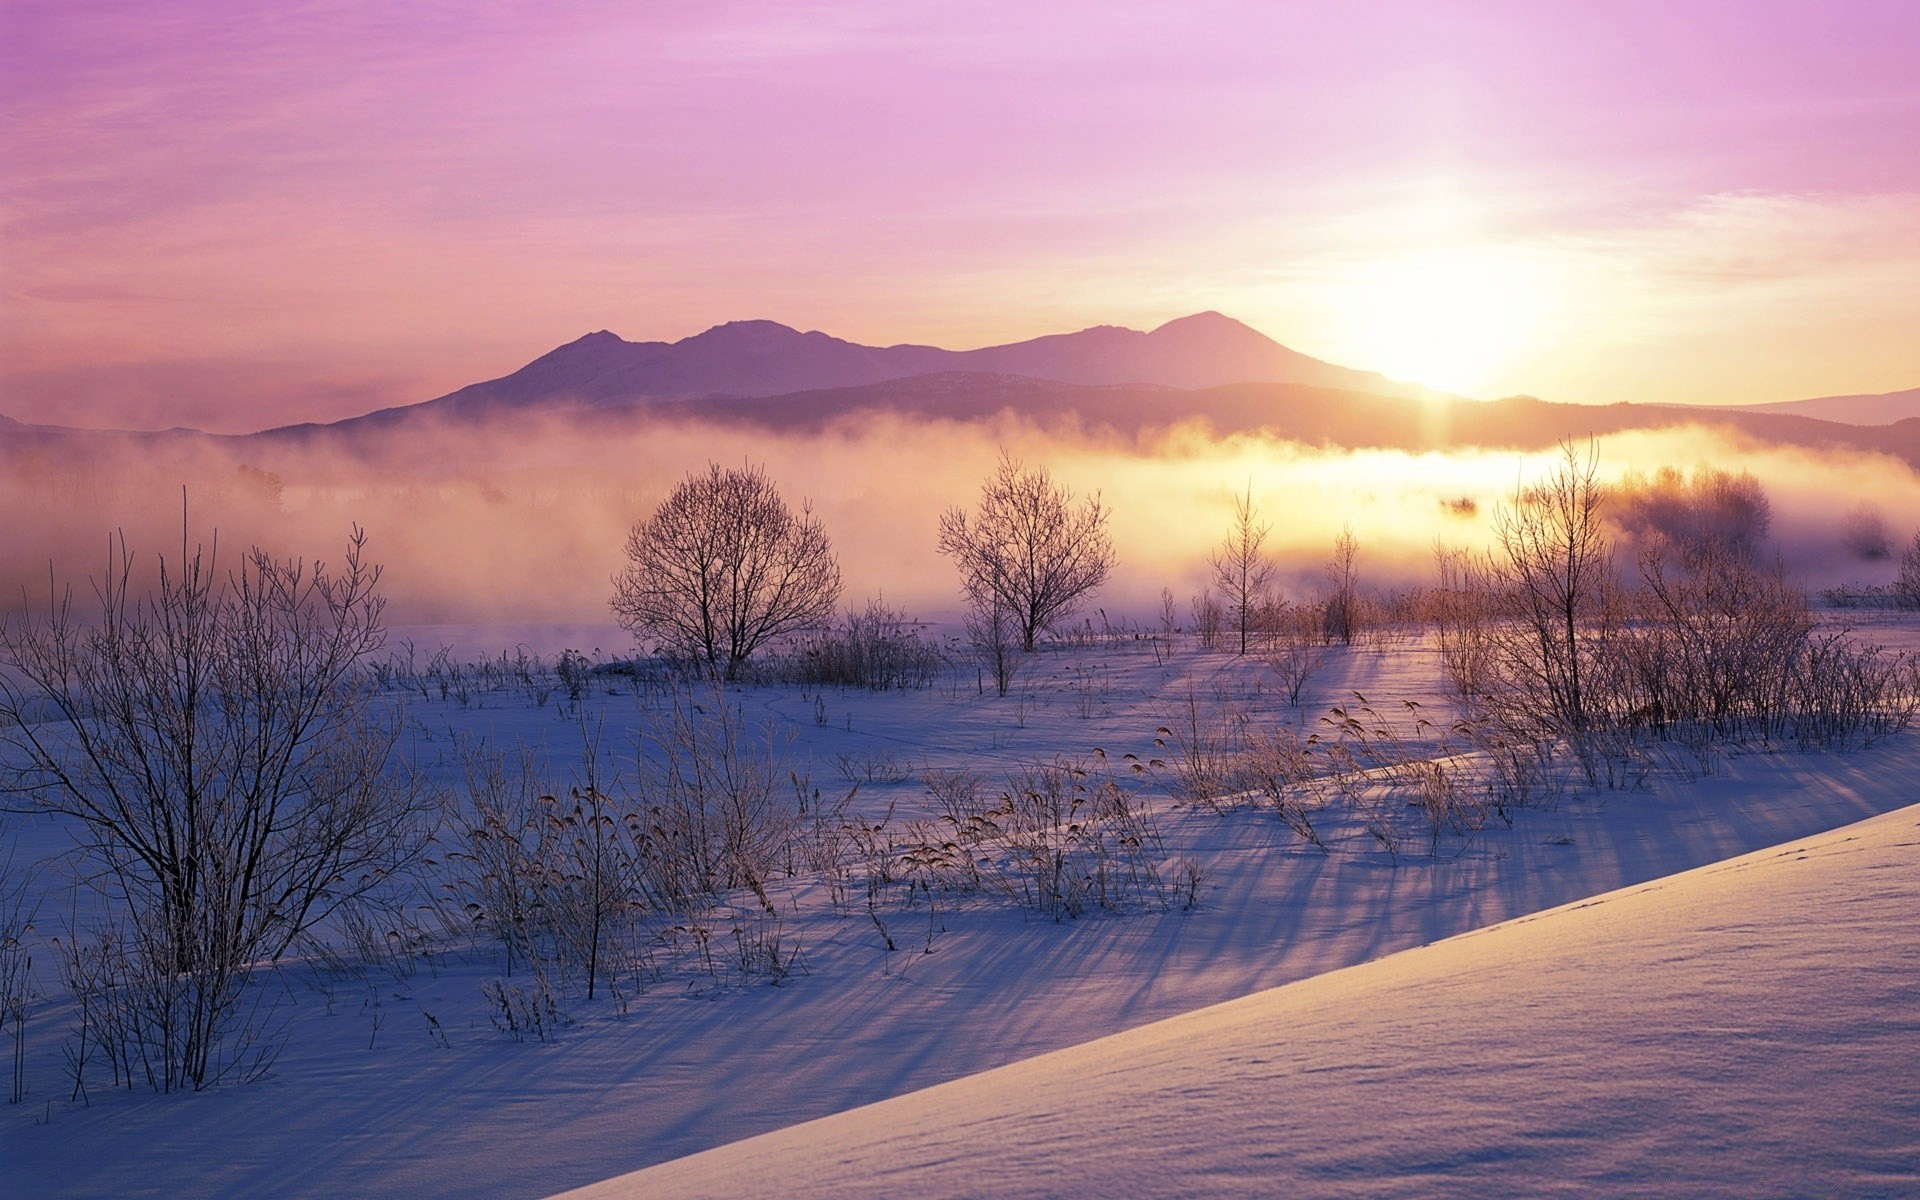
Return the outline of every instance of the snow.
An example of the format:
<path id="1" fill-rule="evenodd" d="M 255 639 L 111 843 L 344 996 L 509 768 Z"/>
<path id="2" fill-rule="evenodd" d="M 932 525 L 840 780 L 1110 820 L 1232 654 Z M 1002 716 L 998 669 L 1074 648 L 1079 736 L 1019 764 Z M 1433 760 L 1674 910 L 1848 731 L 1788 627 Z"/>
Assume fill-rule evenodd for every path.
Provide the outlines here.
<path id="1" fill-rule="evenodd" d="M 1920 1192 L 1920 949 L 1910 931 L 1920 900 L 1920 806 L 1517 920 L 687 1158 L 568 1194 L 579 1197 L 1188 1195 L 1532 1196 L 1541 1194 L 1882 1195 Z"/>
<path id="2" fill-rule="evenodd" d="M 1622 1171 L 1620 1187 L 1650 1182 L 1621 1153 L 1655 1154 L 1668 1137 L 1792 1156 L 1760 1118 L 1732 1121 L 1721 1108 L 1671 1134 L 1633 1116 L 1667 1102 L 1585 1074 L 1612 1062 L 1669 1086 L 1655 1069 L 1695 1052 L 1677 1030 L 1705 1027 L 1731 1038 L 1722 1058 L 1785 1075 L 1780 1096 L 1823 1096 L 1818 1063 L 1759 1052 L 1754 1014 L 1767 1011 L 1776 948 L 1798 945 L 1801 914 L 1833 934 L 1830 952 L 1807 947 L 1777 952 L 1806 963 L 1825 963 L 1833 1014 L 1856 1022 L 1809 1033 L 1838 1064 L 1897 1048 L 1912 1027 L 1874 1025 L 1865 1007 L 1887 988 L 1912 1017 L 1911 940 L 1876 917 L 1884 896 L 1909 897 L 1912 873 L 1899 863 L 1820 852 L 1808 862 L 1856 863 L 1873 884 L 1852 904 L 1773 885 L 1759 866 L 1701 874 L 1727 895 L 1679 879 L 1604 904 L 1417 950 L 1440 940 L 1826 831 L 1920 802 L 1920 736 L 1905 733 L 1855 754 L 1760 753 L 1745 750 L 1701 759 L 1670 749 L 1620 790 L 1559 789 L 1432 858 L 1405 849 L 1396 862 L 1350 818 L 1327 814 L 1328 854 L 1303 846 L 1270 813 L 1195 811 L 1148 789 L 1167 858 L 1191 858 L 1205 871 L 1200 907 L 1101 914 L 1062 923 L 987 902 L 884 911 L 899 952 L 888 952 L 864 910 L 830 905 L 804 874 L 772 893 L 806 969 L 777 987 L 682 974 L 626 1002 L 567 999 L 569 1023 L 551 1044 L 516 1043 L 498 1034 L 479 988 L 503 974 L 499 955 L 485 945 L 444 944 L 427 960 L 373 962 L 345 970 L 296 964 L 267 988 L 288 1041 L 271 1079 L 194 1096 L 111 1092 L 95 1080 L 86 1105 L 70 1101 L 58 1046 L 73 1015 L 48 966 L 37 966 L 24 1104 L 0 1113 L 7 1189 L 24 1195 L 538 1196 L 711 1150 L 611 1193 L 730 1187 L 730 1194 L 1093 1192 L 1129 1145 L 1160 1145 L 1165 1191 L 1366 1189 L 1373 1171 L 1402 1180 L 1406 1191 L 1452 1189 L 1458 1179 L 1516 1178 L 1553 1157 Z M 734 694 L 754 717 L 794 737 L 793 755 L 828 796 L 860 762 L 884 758 L 899 768 L 970 766 L 989 775 L 1059 754 L 1153 757 L 1154 731 L 1186 703 L 1249 706 L 1273 723 L 1312 729 L 1327 708 L 1361 690 L 1381 712 L 1415 698 L 1444 719 L 1440 674 L 1430 647 L 1411 642 L 1353 651 L 1331 663 L 1295 711 L 1258 666 L 1186 649 L 1166 660 L 1149 644 L 1121 640 L 1039 655 L 1013 696 L 981 694 L 970 672 L 950 676 L 928 691 L 873 694 L 746 688 Z M 557 774 L 578 760 L 581 726 L 514 691 L 407 701 L 414 756 L 450 780 L 456 734 L 544 746 Z M 1861 1065 L 1826 1087 L 1870 1087 L 1893 1098 L 1861 1125 L 1859 1168 L 1913 1160 L 1913 1075 Z M 643 695 L 598 693 L 589 704 L 615 768 L 642 715 Z M 918 1105 L 953 1088 L 966 1090 L 957 1111 L 992 1139 L 942 1167 L 952 1126 Z M 1638 955 L 1682 954 L 1719 972 L 1677 985 L 1694 1006 L 1657 992 Z M 50 861 L 65 833 L 44 820 L 9 819 L 19 862 Z M 917 784 L 862 782 L 855 803 L 877 815 L 893 805 L 903 819 L 926 803 Z M 741 1138 L 819 1138 L 822 1154 L 788 1170 Z M 48 937 L 71 902 L 49 863 L 35 875 Z M 1691 921 L 1750 930 L 1712 956 Z M 1551 1113 L 1550 1138 L 1523 1140 L 1521 1124 Z M 1029 1091 L 1037 1108 L 1005 1119 L 1002 1107 Z M 1702 1060 L 1673 1087 L 1718 1078 Z M 1643 1009 L 1594 1003 L 1610 988 Z M 1865 1174 L 1820 1176 L 1874 1191 Z M 1000 1091 L 996 1068 L 1028 1081 Z M 1641 947 L 1636 928 L 1671 940 Z"/>

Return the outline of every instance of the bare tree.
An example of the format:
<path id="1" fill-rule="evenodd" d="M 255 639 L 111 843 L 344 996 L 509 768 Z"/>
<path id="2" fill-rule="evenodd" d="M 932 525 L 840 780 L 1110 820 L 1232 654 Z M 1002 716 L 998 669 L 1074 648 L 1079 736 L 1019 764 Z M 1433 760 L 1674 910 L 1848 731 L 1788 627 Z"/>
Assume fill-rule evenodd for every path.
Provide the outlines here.
<path id="1" fill-rule="evenodd" d="M 1262 549 L 1272 526 L 1257 520 L 1249 486 L 1245 495 L 1234 497 L 1235 517 L 1227 537 L 1210 558 L 1214 581 L 1225 597 L 1227 612 L 1238 634 L 1238 654 L 1245 655 L 1249 647 L 1249 637 L 1274 572 L 1274 565 Z"/>
<path id="2" fill-rule="evenodd" d="M 1641 551 L 1639 565 L 1644 587 L 1635 638 L 1619 639 L 1635 660 L 1634 680 L 1643 690 L 1648 715 L 1658 729 L 1670 721 L 1700 722 L 1713 736 L 1732 736 L 1745 721 L 1768 716 L 1784 694 L 1784 679 L 1803 652 L 1815 624 L 1805 592 L 1788 581 L 1781 566 L 1765 572 L 1728 544 L 1709 541 L 1676 548 L 1653 546 Z"/>
<path id="3" fill-rule="evenodd" d="M 1217 648 L 1223 617 L 1222 609 L 1209 588 L 1204 588 L 1190 599 L 1190 608 L 1201 650 L 1212 650 Z"/>
<path id="4" fill-rule="evenodd" d="M 1311 607 L 1286 606 L 1273 615 L 1271 643 L 1267 652 L 1267 661 L 1279 677 L 1289 705 L 1298 708 L 1303 690 L 1309 679 L 1325 665 L 1330 654 L 1321 632 L 1326 618 Z"/>
<path id="5" fill-rule="evenodd" d="M 1843 523 L 1842 534 L 1842 546 L 1851 554 L 1863 561 L 1882 561 L 1892 556 L 1893 544 L 1884 515 L 1879 507 L 1867 501 L 1862 501 L 1849 511 Z"/>
<path id="6" fill-rule="evenodd" d="M 1019 632 L 1012 613 L 1004 603 L 991 599 L 984 604 L 974 607 L 965 618 L 965 630 L 968 641 L 978 660 L 992 674 L 998 695 L 1006 696 L 1020 665 L 1019 646 Z"/>
<path id="7" fill-rule="evenodd" d="M 1472 705 L 1490 687 L 1493 638 L 1492 622 L 1498 593 L 1490 578 L 1490 566 L 1484 558 L 1467 550 L 1448 548 L 1436 541 L 1435 550 L 1438 584 L 1429 597 L 1429 609 L 1443 666 L 1458 694 Z"/>
<path id="8" fill-rule="evenodd" d="M 110 914 L 89 956 L 121 1019 L 129 1077 L 136 1060 L 156 1089 L 203 1088 L 231 1070 L 249 1071 L 261 1061 L 236 1062 L 252 1036 L 242 994 L 250 967 L 279 957 L 306 930 L 407 863 L 422 845 L 420 792 L 397 769 L 398 726 L 377 708 L 359 666 L 384 640 L 378 569 L 364 562 L 364 534 L 355 528 L 340 572 L 275 560 L 256 547 L 224 578 L 216 571 L 217 552 L 183 547 L 177 564 L 162 559 L 153 592 L 135 593 L 135 557 L 121 538 L 109 571 L 95 585 L 98 622 L 81 619 L 69 590 L 50 594 L 46 611 L 0 623 L 0 758 L 9 764 L 0 782 L 13 802 L 68 818 L 81 830 Z"/>
<path id="9" fill-rule="evenodd" d="M 1595 647 L 1604 637 L 1603 622 L 1611 589 L 1612 549 L 1600 519 L 1604 492 L 1597 481 L 1595 453 L 1590 447 L 1584 456 L 1571 442 L 1562 445 L 1562 463 L 1546 481 L 1521 491 L 1495 515 L 1491 580 L 1508 619 L 1495 626 L 1495 665 L 1508 692 L 1558 734 L 1576 734 L 1587 730 L 1595 717 L 1589 670 Z"/>
<path id="10" fill-rule="evenodd" d="M 1019 629 L 1023 650 L 1032 652 L 1037 634 L 1077 611 L 1082 602 L 1105 582 L 1116 560 L 1106 527 L 1109 514 L 1096 494 L 1075 506 L 1071 490 L 1053 483 L 1045 468 L 1028 469 L 1004 451 L 994 472 L 984 484 L 977 512 L 950 509 L 940 517 L 939 551 L 955 560 L 970 608 L 989 617 L 1002 608 Z"/>
<path id="11" fill-rule="evenodd" d="M 1733 472 L 1705 465 L 1696 467 L 1689 477 L 1670 465 L 1659 468 L 1650 476 L 1630 471 L 1613 490 L 1608 515 L 1640 549 L 1657 541 L 1666 543 L 1687 554 L 1703 543 L 1719 544 L 1752 561 L 1771 526 L 1772 506 L 1761 483 L 1749 471 Z"/>
<path id="12" fill-rule="evenodd" d="M 709 673 L 731 681 L 754 651 L 770 639 L 831 620 L 842 584 L 828 537 L 805 503 L 797 514 L 787 506 L 761 468 L 725 469 L 712 463 L 705 474 L 689 475 L 647 520 L 633 527 L 626 542 L 627 566 L 615 579 L 611 606 L 621 625 L 639 637 L 650 637 L 669 650 L 702 663 Z"/>
<path id="13" fill-rule="evenodd" d="M 1899 571 L 1893 585 L 1894 595 L 1900 606 L 1907 608 L 1920 608 L 1920 532 L 1916 532 L 1903 553 Z"/>
<path id="14" fill-rule="evenodd" d="M 1351 646 L 1359 630 L 1360 618 L 1360 601 L 1354 563 L 1357 550 L 1357 543 L 1350 526 L 1345 526 L 1335 540 L 1333 555 L 1326 567 L 1330 590 L 1323 611 L 1325 634 L 1331 640 L 1338 640 L 1342 645 Z"/>

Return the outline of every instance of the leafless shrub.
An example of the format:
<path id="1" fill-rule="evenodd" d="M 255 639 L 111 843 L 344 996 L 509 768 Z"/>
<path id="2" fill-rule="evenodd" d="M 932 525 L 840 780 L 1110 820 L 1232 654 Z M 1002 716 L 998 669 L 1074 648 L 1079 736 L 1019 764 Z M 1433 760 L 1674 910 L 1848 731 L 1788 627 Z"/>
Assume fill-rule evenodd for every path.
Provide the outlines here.
<path id="1" fill-rule="evenodd" d="M 1269 618 L 1270 633 L 1266 655 L 1267 663 L 1278 677 L 1288 704 L 1297 708 L 1306 683 L 1326 665 L 1329 655 L 1322 633 L 1325 621 L 1313 608 L 1292 605 L 1282 607 Z"/>
<path id="2" fill-rule="evenodd" d="M 731 931 L 737 972 L 742 983 L 762 979 L 778 987 L 797 972 L 805 973 L 805 965 L 798 942 L 788 937 L 783 924 L 777 916 L 763 913 L 734 923 Z"/>
<path id="3" fill-rule="evenodd" d="M 1331 848 L 1313 826 L 1313 815 L 1325 805 L 1323 769 L 1324 755 L 1315 754 L 1315 738 L 1302 738 L 1288 729 L 1253 729 L 1247 737 L 1238 773 L 1255 793 L 1266 802 L 1296 836 L 1326 852 Z"/>
<path id="4" fill-rule="evenodd" d="M 1357 543 L 1350 527 L 1344 527 L 1335 540 L 1333 556 L 1325 566 L 1329 589 L 1322 605 L 1323 628 L 1327 639 L 1350 647 L 1360 635 L 1363 627 L 1364 610 L 1359 593 L 1355 565 Z"/>
<path id="5" fill-rule="evenodd" d="M 1217 649 L 1225 617 L 1222 607 L 1214 597 L 1210 589 L 1203 589 L 1190 599 L 1190 610 L 1194 625 L 1194 630 L 1202 650 L 1212 650 Z"/>
<path id="6" fill-rule="evenodd" d="M 1846 551 L 1862 561 L 1875 562 L 1890 558 L 1893 552 L 1893 544 L 1883 512 L 1872 503 L 1863 501 L 1850 510 L 1843 522 L 1841 533 L 1841 544 Z"/>
<path id="7" fill-rule="evenodd" d="M 920 885 L 929 896 L 937 890 L 987 893 L 1060 920 L 1081 916 L 1093 908 L 1120 911 L 1146 900 L 1168 908 L 1176 901 L 1159 874 L 1161 849 L 1158 833 L 1129 790 L 1107 775 L 1070 762 L 1029 764 L 1010 774 L 1003 789 L 990 790 L 971 771 L 933 772 L 927 776 L 929 795 L 940 815 L 934 824 L 914 826 L 898 848 L 903 879 Z"/>
<path id="8" fill-rule="evenodd" d="M 1678 552 L 1656 545 L 1641 552 L 1642 620 L 1616 644 L 1632 658 L 1635 690 L 1626 694 L 1635 707 L 1625 715 L 1629 724 L 1647 723 L 1661 736 L 1671 724 L 1713 739 L 1731 737 L 1750 727 L 1763 731 L 1780 715 L 1783 676 L 1801 652 L 1814 626 L 1806 594 L 1786 581 L 1782 570 L 1762 571 L 1732 548 L 1715 543 L 1702 543 Z"/>
<path id="9" fill-rule="evenodd" d="M 1151 762 L 1156 770 L 1168 777 L 1167 788 L 1176 800 L 1220 811 L 1230 806 L 1228 797 L 1244 789 L 1239 767 L 1247 736 L 1247 719 L 1244 709 L 1207 705 L 1191 687 L 1177 708 L 1165 716 L 1163 724 L 1156 730 L 1155 745 L 1162 753 Z"/>
<path id="10" fill-rule="evenodd" d="M 1892 586 L 1892 590 L 1900 607 L 1911 609 L 1920 609 L 1920 532 L 1916 532 L 1903 553 L 1898 574 Z"/>
<path id="11" fill-rule="evenodd" d="M 1779 567 L 1764 571 L 1725 547 L 1709 544 L 1672 552 L 1657 546 L 1642 553 L 1641 620 L 1615 640 L 1611 657 L 1625 663 L 1617 689 L 1621 696 L 1619 728 L 1675 738 L 1699 752 L 1717 742 L 1753 739 L 1830 747 L 1857 744 L 1905 726 L 1913 713 L 1904 680 L 1909 667 L 1903 658 L 1839 633 L 1816 637 L 1806 593 L 1786 580 Z"/>
<path id="12" fill-rule="evenodd" d="M 1420 812 L 1426 821 L 1430 854 L 1437 856 L 1442 833 L 1449 832 L 1472 837 L 1495 809 L 1493 791 L 1484 784 L 1481 760 L 1457 756 L 1453 739 L 1470 740 L 1472 731 L 1459 725 L 1443 731 L 1423 715 L 1420 703 L 1404 699 L 1398 721 L 1380 712 L 1357 692 L 1354 704 L 1334 707 L 1322 721 L 1350 754 L 1376 798 L 1365 806 L 1367 831 L 1397 858 L 1401 841 L 1388 807 L 1394 797 L 1407 796 L 1406 805 Z"/>
<path id="13" fill-rule="evenodd" d="M 1811 639 L 1795 662 L 1786 684 L 1791 721 L 1789 735 L 1803 747 L 1836 748 L 1865 744 L 1910 727 L 1920 706 L 1920 661 L 1911 655 L 1895 655 L 1878 646 L 1859 643 L 1842 632 Z"/>
<path id="14" fill-rule="evenodd" d="M 834 764 L 837 771 L 848 784 L 900 784 L 912 779 L 916 772 L 913 764 L 884 749 L 865 749 L 839 752 L 834 755 Z"/>
<path id="15" fill-rule="evenodd" d="M 282 1046 L 282 1033 L 267 1022 L 260 990 L 249 992 L 247 979 L 238 973 L 182 972 L 162 966 L 168 940 L 179 934 L 176 925 L 153 929 L 154 913 L 134 913 L 124 923 L 110 919 L 56 941 L 61 980 L 74 997 L 80 1018 L 64 1050 L 77 1098 L 86 1096 L 86 1068 L 97 1059 L 104 1060 L 114 1085 L 131 1089 L 140 1084 L 162 1093 L 190 1085 L 202 1088 L 222 1082 L 250 1082 L 267 1075 Z"/>
<path id="16" fill-rule="evenodd" d="M 1441 833 L 1449 832 L 1470 837 L 1482 827 L 1489 813 L 1489 805 L 1470 783 L 1465 783 L 1446 760 L 1428 759 L 1411 762 L 1406 766 L 1413 785 L 1413 805 L 1422 812 L 1428 823 L 1430 857 L 1438 857 Z"/>
<path id="17" fill-rule="evenodd" d="M 992 678 L 998 695 L 1006 697 L 1024 661 L 1020 646 L 1018 626 L 1012 608 L 989 599 L 969 610 L 965 617 L 964 626 L 967 641 L 976 659 Z"/>
<path id="18" fill-rule="evenodd" d="M 256 547 L 224 578 L 204 548 L 161 562 L 154 591 L 134 592 L 134 553 L 121 541 L 110 570 L 95 586 L 99 619 L 83 623 L 68 594 L 51 596 L 45 613 L 9 619 L 0 632 L 0 745 L 10 763 L 4 789 L 38 807 L 71 818 L 84 833 L 96 883 L 114 915 L 95 937 L 75 937 L 68 956 L 100 1010 L 123 1001 L 139 1010 L 115 1016 L 149 1082 L 160 1091 L 209 1086 L 262 1045 L 243 1001 L 247 976 L 345 903 L 379 888 L 415 859 L 424 843 L 424 796 L 394 755 L 399 726 L 377 705 L 362 663 L 383 641 L 378 569 L 363 560 L 364 534 L 355 529 L 340 572 L 274 559 Z M 107 947 L 87 958 L 81 943 Z"/>
<path id="19" fill-rule="evenodd" d="M 466 783 L 464 800 L 449 801 L 447 819 L 455 840 L 444 858 L 450 870 L 442 885 L 471 925 L 496 937 L 504 949 L 507 976 L 512 977 L 517 959 L 532 970 L 543 988 L 554 989 L 572 981 L 584 986 L 586 999 L 594 999 L 602 982 L 632 966 L 633 920 L 644 906 L 634 884 L 636 865 L 620 807 L 601 785 L 597 731 L 582 718 L 582 760 L 577 780 L 561 788 L 539 779 L 529 752 L 522 748 L 502 754 L 473 743 L 461 747 Z"/>
<path id="20" fill-rule="evenodd" d="M 444 857 L 453 870 L 442 886 L 472 925 L 489 931 L 505 948 L 507 976 L 514 975 L 516 957 L 531 967 L 546 958 L 543 918 L 548 909 L 545 893 L 551 871 L 541 844 L 546 827 L 541 799 L 544 788 L 536 776 L 532 755 L 523 748 L 509 753 L 491 751 L 483 745 L 467 743 L 461 747 L 465 781 L 464 793 L 450 795 L 445 822 L 453 841 Z"/>
<path id="21" fill-rule="evenodd" d="M 26 1091 L 25 1076 L 26 1035 L 32 989 L 33 962 L 26 942 L 33 929 L 37 911 L 28 894 L 29 875 L 14 868 L 12 848 L 0 855 L 0 1027 L 11 1039 L 9 1103 L 22 1103 Z"/>
<path id="22" fill-rule="evenodd" d="M 1619 615 L 1613 596 L 1612 547 L 1601 522 L 1604 493 L 1597 480 L 1595 457 L 1566 442 L 1559 467 L 1544 482 L 1523 490 L 1494 516 L 1495 550 L 1488 567 L 1500 619 L 1489 625 L 1492 651 L 1488 662 L 1497 679 L 1491 693 L 1515 727 L 1535 722 L 1556 735 L 1575 740 L 1602 716 L 1591 683 L 1593 658 L 1611 635 Z"/>
<path id="23" fill-rule="evenodd" d="M 645 729 L 634 808 L 624 819 L 632 842 L 638 891 L 650 907 L 682 913 L 703 904 L 708 897 L 738 888 L 749 889 L 764 909 L 772 910 L 765 886 L 787 857 L 787 848 L 799 822 L 797 798 L 789 787 L 783 749 L 771 729 L 751 729 L 740 707 L 717 687 L 709 691 L 675 690 Z"/>
<path id="24" fill-rule="evenodd" d="M 1427 597 L 1443 667 L 1458 696 L 1470 699 L 1484 695 L 1492 683 L 1493 639 L 1491 625 L 1494 619 L 1495 593 L 1485 562 L 1470 552 L 1435 545 L 1438 585 Z"/>
<path id="25" fill-rule="evenodd" d="M 1607 506 L 1610 517 L 1640 550 L 1657 543 L 1689 551 L 1710 548 L 1752 561 L 1771 526 L 1771 504 L 1760 482 L 1746 471 L 1735 473 L 1705 465 L 1694 468 L 1690 476 L 1665 465 L 1650 475 L 1629 471 L 1613 490 Z"/>
<path id="26" fill-rule="evenodd" d="M 556 1040 L 560 1028 L 571 1022 L 561 1005 L 559 997 L 541 976 L 536 976 L 529 984 L 522 984 L 501 980 L 493 980 L 482 984 L 482 992 L 490 1003 L 489 1020 L 494 1028 L 518 1043 L 530 1039 L 544 1044 Z"/>
<path id="27" fill-rule="evenodd" d="M 777 681 L 817 686 L 860 688 L 873 691 L 903 690 L 929 687 L 945 661 L 938 646 L 907 616 L 874 599 L 861 611 L 847 610 L 838 626 L 801 636 L 792 653 L 773 660 L 764 676 Z"/>

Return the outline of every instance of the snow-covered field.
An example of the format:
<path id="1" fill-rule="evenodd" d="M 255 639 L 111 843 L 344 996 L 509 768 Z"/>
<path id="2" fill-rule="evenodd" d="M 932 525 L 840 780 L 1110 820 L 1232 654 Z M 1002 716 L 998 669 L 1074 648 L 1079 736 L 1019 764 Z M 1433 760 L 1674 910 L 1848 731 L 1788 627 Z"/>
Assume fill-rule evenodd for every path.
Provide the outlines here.
<path id="1" fill-rule="evenodd" d="M 496 1030 L 480 988 L 505 970 L 498 950 L 479 940 L 442 942 L 427 956 L 288 965 L 264 989 L 287 1040 L 271 1079 L 197 1095 L 163 1097 L 89 1084 L 88 1104 L 74 1101 L 60 1046 L 73 1015 L 46 957 L 35 959 L 39 998 L 26 1028 L 26 1102 L 0 1114 L 7 1191 L 24 1195 L 542 1196 L 899 1096 L 896 1106 L 865 1110 L 609 1186 L 636 1195 L 681 1187 L 739 1194 L 840 1193 L 854 1180 L 891 1193 L 1340 1190 L 1425 1192 L 1539 1184 L 1693 1190 L 1723 1177 L 1687 1175 L 1724 1161 L 1730 1190 L 1910 1192 L 1917 1145 L 1912 1001 L 1920 976 L 1897 915 L 1915 891 L 1910 812 L 1823 846 L 1800 875 L 1731 867 L 1376 963 L 1401 951 L 1846 826 L 1920 802 L 1920 736 L 1910 732 L 1844 755 L 1737 749 L 1705 758 L 1663 745 L 1609 789 L 1561 778 L 1506 823 L 1386 851 L 1351 812 L 1320 813 L 1324 854 L 1259 807 L 1219 813 L 1173 804 L 1157 771 L 1136 779 L 1166 861 L 1198 868 L 1197 907 L 1187 905 L 1170 867 L 1156 896 L 1062 922 L 977 897 L 938 904 L 839 905 L 803 870 L 770 890 L 796 970 L 777 985 L 724 971 L 664 973 L 617 1000 L 570 995 L 553 1040 L 516 1042 Z M 1409 699 L 1442 728 L 1448 716 L 1437 656 L 1416 640 L 1339 652 L 1292 709 L 1262 666 L 1224 655 L 1123 640 L 1049 650 L 1000 698 L 968 668 L 905 694 L 740 688 L 732 700 L 792 739 L 792 762 L 829 798 L 860 784 L 850 808 L 901 823 L 927 810 L 921 772 L 967 767 L 992 780 L 1033 761 L 1165 759 L 1155 734 L 1190 710 L 1247 707 L 1267 723 L 1310 731 L 1358 692 L 1417 747 Z M 511 689 L 405 699 L 414 758 L 451 783 L 459 735 L 542 746 L 555 776 L 577 769 L 582 723 L 555 700 Z M 52 937 L 74 905 L 56 858 L 67 834 L 49 821 L 11 817 L 4 828 L 41 901 L 36 936 Z M 585 702 L 613 775 L 656 696 L 618 680 Z M 1833 1004 L 1787 1022 L 1821 1052 L 1786 1049 L 1761 1017 L 1824 987 Z M 1799 1113 L 1807 1151 L 1778 1123 Z M 1858 1100 L 1863 1115 L 1841 1124 L 1833 1106 Z M 1913 641 L 1912 630 L 1890 624 L 1876 640 Z M 1804 1176 L 1764 1175 L 1803 1160 Z"/>

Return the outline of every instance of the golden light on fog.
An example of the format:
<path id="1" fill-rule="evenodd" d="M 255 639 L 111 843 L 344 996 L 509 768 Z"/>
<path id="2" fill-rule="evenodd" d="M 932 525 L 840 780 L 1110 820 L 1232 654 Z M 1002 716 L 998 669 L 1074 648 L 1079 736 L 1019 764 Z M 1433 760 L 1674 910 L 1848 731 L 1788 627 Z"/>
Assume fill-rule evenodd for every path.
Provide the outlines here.
<path id="1" fill-rule="evenodd" d="M 1522 258 L 1487 249 L 1465 248 L 1424 252 L 1370 263 L 1358 268 L 1339 291 L 1341 316 L 1349 331 L 1345 342 L 1355 348 L 1355 359 L 1387 375 L 1470 396 L 1487 396 L 1497 389 L 1502 372 L 1539 342 L 1550 295 L 1536 268 Z"/>

